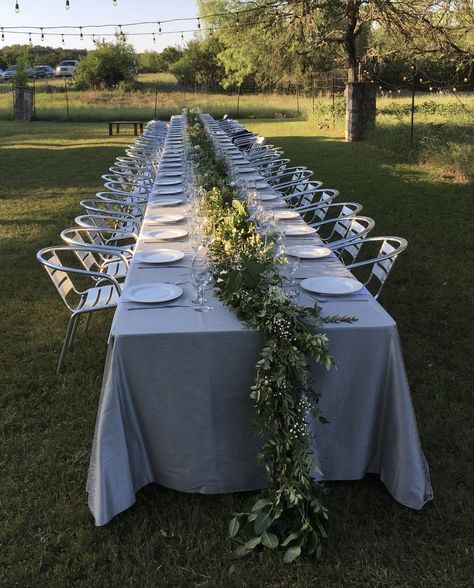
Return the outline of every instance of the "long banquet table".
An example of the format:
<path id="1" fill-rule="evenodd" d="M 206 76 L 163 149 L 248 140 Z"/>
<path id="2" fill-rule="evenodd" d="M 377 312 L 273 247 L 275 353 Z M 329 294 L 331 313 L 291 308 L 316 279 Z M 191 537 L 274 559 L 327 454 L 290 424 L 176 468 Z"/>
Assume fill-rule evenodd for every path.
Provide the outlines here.
<path id="1" fill-rule="evenodd" d="M 183 492 L 212 494 L 255 490 L 266 486 L 263 468 L 255 461 L 261 442 L 253 433 L 254 410 L 249 395 L 262 342 L 260 333 L 245 327 L 210 291 L 208 297 L 214 310 L 207 313 L 194 312 L 192 285 L 185 282 L 182 296 L 175 307 L 129 311 L 141 305 L 120 299 L 112 325 L 88 477 L 89 506 L 97 525 L 102 525 L 133 504 L 137 490 L 152 482 Z M 377 474 L 395 499 L 408 507 L 419 509 L 433 497 L 428 467 L 421 448 L 395 321 L 365 289 L 360 294 L 332 299 L 322 305 L 325 314 L 355 315 L 358 320 L 353 323 L 328 324 L 323 329 L 329 336 L 330 350 L 339 367 L 328 372 L 319 366 L 313 366 L 312 375 L 322 395 L 320 406 L 330 424 L 310 423 L 317 463 L 324 476 L 314 471 L 314 479 L 330 481 L 362 479 L 368 472 Z M 134 260 L 127 276 L 124 293 L 133 285 L 158 281 L 176 282 L 190 277 L 191 247 L 187 239 L 162 243 L 150 242 L 142 233 L 150 228 L 146 217 L 158 211 L 149 205 L 136 252 L 150 251 L 159 246 L 181 250 L 186 254 L 177 267 L 150 266 L 146 269 Z M 335 257 L 301 263 L 299 277 L 321 275 L 351 275 Z M 159 208 L 159 212 L 187 214 L 186 203 L 175 207 Z M 176 153 L 177 145 L 175 140 L 165 143 L 162 161 L 166 161 L 167 153 Z M 170 127 L 174 135 L 182 130 L 182 117 L 171 118 Z M 219 133 L 220 142 L 231 154 L 238 153 L 228 138 Z M 160 166 L 152 193 L 159 193 L 164 175 Z M 286 237 L 290 244 L 308 243 L 308 238 Z M 301 304 L 315 304 L 303 290 L 300 297 Z M 207 114 L 205 119 L 212 130 L 218 129 Z"/>

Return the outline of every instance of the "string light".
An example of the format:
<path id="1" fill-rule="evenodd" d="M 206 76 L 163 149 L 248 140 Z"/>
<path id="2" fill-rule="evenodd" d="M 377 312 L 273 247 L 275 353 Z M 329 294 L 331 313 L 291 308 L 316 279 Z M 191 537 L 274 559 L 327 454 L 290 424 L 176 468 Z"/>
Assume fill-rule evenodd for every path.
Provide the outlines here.
<path id="1" fill-rule="evenodd" d="M 184 40 L 184 36 L 182 30 L 181 33 L 181 40 Z"/>
<path id="2" fill-rule="evenodd" d="M 32 45 L 32 41 L 31 32 L 29 34 L 29 44 Z"/>
<path id="3" fill-rule="evenodd" d="M 41 41 L 44 41 L 44 35 L 43 28 L 41 28 Z"/>
<path id="4" fill-rule="evenodd" d="M 430 84 L 429 89 L 430 92 L 433 91 L 433 88 Z"/>
<path id="5" fill-rule="evenodd" d="M 197 26 L 198 30 L 201 30 L 201 24 L 199 16 L 197 19 Z"/>
<path id="6" fill-rule="evenodd" d="M 159 27 L 158 32 L 160 35 L 162 31 L 161 24 L 159 21 L 158 23 Z"/>
<path id="7" fill-rule="evenodd" d="M 456 87 L 453 87 L 453 92 L 456 92 L 457 91 Z"/>
<path id="8" fill-rule="evenodd" d="M 69 10 L 70 8 L 70 1 L 68 0 L 66 0 L 65 6 L 66 10 Z"/>
<path id="9" fill-rule="evenodd" d="M 18 13 L 19 13 L 20 9 L 19 4 L 20 3 L 16 2 L 15 7 L 15 12 Z"/>
<path id="10" fill-rule="evenodd" d="M 154 45 L 156 42 L 155 33 L 152 34 L 153 41 Z"/>
<path id="11" fill-rule="evenodd" d="M 4 41 L 5 40 L 5 36 L 3 30 L 3 26 L 1 29 L 2 33 L 1 31 L 1 41 Z"/>
<path id="12" fill-rule="evenodd" d="M 80 40 L 82 41 L 84 38 L 82 30 L 82 27 L 79 27 L 80 33 Z"/>
<path id="13" fill-rule="evenodd" d="M 112 4 L 113 2 L 113 6 L 117 6 L 117 0 L 113 0 Z"/>
<path id="14" fill-rule="evenodd" d="M 95 45 L 96 43 L 96 41 L 94 33 L 92 36 L 92 41 Z"/>
<path id="15" fill-rule="evenodd" d="M 61 41 L 63 46 L 65 45 L 64 35 L 62 33 L 61 37 Z"/>

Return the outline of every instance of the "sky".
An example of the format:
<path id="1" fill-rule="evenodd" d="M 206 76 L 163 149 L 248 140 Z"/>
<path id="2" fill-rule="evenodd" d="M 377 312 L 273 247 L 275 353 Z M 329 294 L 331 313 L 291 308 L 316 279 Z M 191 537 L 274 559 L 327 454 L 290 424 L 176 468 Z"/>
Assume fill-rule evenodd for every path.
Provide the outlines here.
<path id="1" fill-rule="evenodd" d="M 120 24 L 144 21 L 161 21 L 178 18 L 197 17 L 196 0 L 117 0 L 117 5 L 113 6 L 113 0 L 70 0 L 70 10 L 65 9 L 65 0 L 18 0 L 20 9 L 19 14 L 15 12 L 15 0 L 0 0 L 0 27 L 4 28 L 5 41 L 0 43 L 0 47 L 17 43 L 28 43 L 29 34 L 17 34 L 5 31 L 10 27 L 25 27 L 25 32 L 36 32 L 31 27 L 65 26 L 77 27 L 90 24 Z M 137 51 L 152 50 L 160 51 L 167 45 L 179 45 L 192 38 L 193 33 L 183 33 L 184 42 L 181 38 L 180 30 L 196 29 L 197 21 L 162 23 L 162 34 L 158 36 L 158 24 L 135 27 L 123 27 L 123 32 L 132 31 L 150 33 L 143 36 L 128 37 L 128 41 L 134 45 Z M 85 39 L 80 41 L 80 32 L 79 28 L 71 30 L 62 29 L 66 33 L 75 33 L 72 37 L 64 36 L 64 48 L 81 48 L 92 49 L 94 45 L 91 38 L 92 33 L 99 37 L 99 30 L 83 29 Z M 54 37 L 46 36 L 42 43 L 40 34 L 31 36 L 33 44 L 41 44 L 56 47 L 62 46 L 61 37 L 61 28 Z M 115 29 L 111 27 L 101 32 L 114 33 Z M 155 32 L 156 43 L 153 43 L 152 32 Z M 166 31 L 179 31 L 176 33 L 166 33 Z"/>

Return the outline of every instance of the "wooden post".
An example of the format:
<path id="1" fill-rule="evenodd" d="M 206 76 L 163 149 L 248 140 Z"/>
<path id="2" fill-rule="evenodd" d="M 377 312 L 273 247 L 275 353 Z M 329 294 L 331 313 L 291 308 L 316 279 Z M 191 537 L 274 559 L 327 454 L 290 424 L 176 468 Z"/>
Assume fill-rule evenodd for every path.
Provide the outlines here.
<path id="1" fill-rule="evenodd" d="M 155 98 L 154 115 L 155 120 L 157 117 L 157 111 L 158 93 L 158 81 L 156 81 L 155 88 Z"/>
<path id="2" fill-rule="evenodd" d="M 12 120 L 15 120 L 15 89 L 14 82 L 12 79 L 11 89 L 12 87 Z"/>
<path id="3" fill-rule="evenodd" d="M 411 91 L 412 89 L 411 98 L 411 116 L 410 139 L 410 144 L 413 148 L 414 138 L 414 123 L 415 101 L 415 90 L 416 68 L 416 64 L 415 59 L 412 64 L 412 86 Z"/>
<path id="4" fill-rule="evenodd" d="M 68 122 L 70 119 L 69 107 L 68 98 L 67 79 L 65 77 L 65 89 L 66 99 L 67 117 Z"/>

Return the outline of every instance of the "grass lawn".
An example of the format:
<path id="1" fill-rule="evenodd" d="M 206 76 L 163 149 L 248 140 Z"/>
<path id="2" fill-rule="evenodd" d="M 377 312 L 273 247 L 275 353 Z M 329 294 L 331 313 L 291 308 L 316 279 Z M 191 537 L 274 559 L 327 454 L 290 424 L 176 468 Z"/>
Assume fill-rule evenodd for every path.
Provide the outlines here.
<path id="1" fill-rule="evenodd" d="M 340 199 L 358 201 L 377 222 L 374 234 L 406 236 L 410 247 L 399 259 L 381 301 L 398 323 L 423 446 L 431 468 L 436 501 L 418 513 L 396 504 L 375 476 L 357 482 L 329 484 L 330 541 L 320 563 L 306 558 L 289 567 L 267 552 L 242 561 L 231 561 L 226 528 L 230 511 L 240 509 L 242 495 L 212 496 L 187 495 L 151 486 L 139 493 L 136 505 L 102 528 L 95 528 L 87 507 L 85 485 L 111 316 L 96 316 L 87 335 L 78 337 L 75 351 L 68 358 L 65 379 L 56 379 L 55 370 L 68 316 L 50 282 L 33 257 L 39 248 L 59 242 L 59 234 L 79 213 L 79 201 L 101 189 L 101 177 L 133 136 L 108 137 L 105 124 L 19 123 L 0 122 L 0 254 L 2 259 L 0 282 L 1 464 L 0 586 L 96 587 L 143 586 L 261 587 L 265 588 L 361 586 L 461 587 L 471 585 L 473 553 L 472 415 L 473 299 L 473 194 L 470 186 L 443 179 L 440 170 L 409 164 L 369 145 L 342 143 L 339 131 L 324 129 L 315 137 L 312 124 L 302 121 L 252 121 L 247 124 L 283 148 L 293 162 L 309 166 L 326 186 L 340 189 Z"/>

